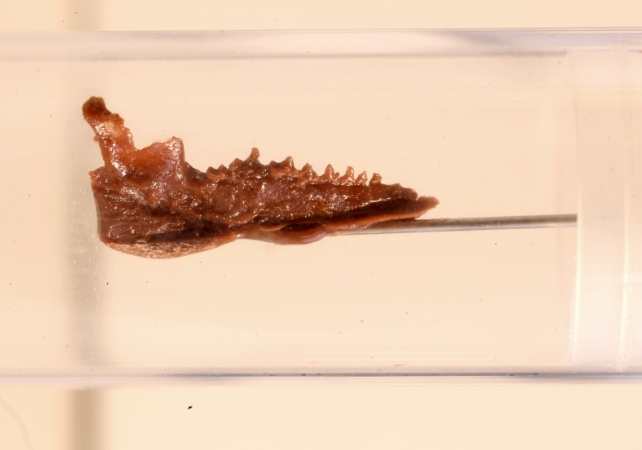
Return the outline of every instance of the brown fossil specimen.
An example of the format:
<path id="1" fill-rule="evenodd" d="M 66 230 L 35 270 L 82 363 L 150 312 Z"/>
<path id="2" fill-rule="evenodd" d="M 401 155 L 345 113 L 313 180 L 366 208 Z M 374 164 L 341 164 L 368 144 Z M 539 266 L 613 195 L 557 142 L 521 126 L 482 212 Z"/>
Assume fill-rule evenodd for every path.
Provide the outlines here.
<path id="1" fill-rule="evenodd" d="M 291 156 L 279 163 L 260 164 L 258 150 L 253 148 L 247 160 L 236 159 L 227 167 L 209 168 L 203 173 L 185 162 L 182 140 L 174 137 L 163 143 L 155 143 L 138 151 L 134 146 L 132 136 L 119 115 L 108 111 L 102 98 L 92 96 L 83 106 L 83 115 L 94 131 L 100 146 L 105 165 L 89 173 L 97 207 L 99 237 L 105 244 L 117 250 L 139 256 L 153 258 L 168 258 L 182 256 L 216 247 L 239 238 L 257 239 L 282 244 L 296 244 L 311 243 L 338 230 L 363 228 L 378 222 L 416 218 L 437 205 L 438 201 L 432 197 L 418 197 L 415 191 L 396 185 L 384 185 L 379 174 L 374 174 L 368 184 L 365 172 L 355 177 L 350 166 L 344 175 L 336 174 L 330 164 L 322 175 L 317 175 L 308 164 L 299 169 L 295 168 Z"/>

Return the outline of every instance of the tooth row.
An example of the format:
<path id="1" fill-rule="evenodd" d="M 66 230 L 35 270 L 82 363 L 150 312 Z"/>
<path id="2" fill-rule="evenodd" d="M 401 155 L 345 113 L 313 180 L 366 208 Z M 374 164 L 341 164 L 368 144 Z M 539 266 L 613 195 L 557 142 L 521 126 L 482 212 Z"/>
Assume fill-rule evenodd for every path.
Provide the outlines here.
<path id="1" fill-rule="evenodd" d="M 261 166 L 267 169 L 270 176 L 275 179 L 285 176 L 296 178 L 297 184 L 301 185 L 311 182 L 330 182 L 334 184 L 345 185 L 358 185 L 363 186 L 367 185 L 368 179 L 365 170 L 355 178 L 353 168 L 349 166 L 343 176 L 333 170 L 332 164 L 327 166 L 324 173 L 319 176 L 312 168 L 309 164 L 305 164 L 300 171 L 296 169 L 292 157 L 288 157 L 280 163 L 272 161 L 266 166 Z M 253 163 L 258 163 L 259 153 L 258 149 L 253 148 L 251 153 L 245 162 L 237 158 L 227 167 L 220 165 L 218 169 L 208 168 L 206 175 L 209 180 L 221 180 L 227 178 L 234 178 L 234 174 L 241 167 Z M 381 183 L 381 175 L 374 173 L 370 181 L 370 185 Z"/>

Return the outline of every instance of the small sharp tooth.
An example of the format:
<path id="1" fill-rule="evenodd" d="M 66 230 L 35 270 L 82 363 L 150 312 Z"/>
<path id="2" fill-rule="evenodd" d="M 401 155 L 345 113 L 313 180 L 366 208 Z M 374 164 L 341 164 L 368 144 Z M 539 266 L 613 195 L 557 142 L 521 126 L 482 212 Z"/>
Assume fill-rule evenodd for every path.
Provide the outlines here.
<path id="1" fill-rule="evenodd" d="M 283 163 L 277 163 L 273 161 L 269 163 L 269 169 L 270 175 L 274 178 L 278 178 L 284 175 L 287 171 L 283 166 Z"/>
<path id="2" fill-rule="evenodd" d="M 222 179 L 226 177 L 226 175 L 224 171 L 220 168 L 218 169 L 214 169 L 213 167 L 209 167 L 206 172 L 206 176 L 209 180 L 213 180 L 213 181 Z M 227 169 L 224 170 L 227 171 Z M 225 166 L 220 166 L 223 167 Z"/>
<path id="3" fill-rule="evenodd" d="M 258 161 L 260 155 L 259 152 L 258 148 L 254 148 L 256 147 L 252 148 L 250 156 L 247 159 L 247 161 Z"/>
<path id="4" fill-rule="evenodd" d="M 230 164 L 229 169 L 230 171 L 234 172 L 238 167 L 242 165 L 243 161 L 242 161 L 238 158 L 237 158 Z"/>
<path id="5" fill-rule="evenodd" d="M 329 164 L 326 168 L 324 173 L 322 177 L 323 178 L 329 180 L 333 180 L 331 179 L 335 178 L 335 173 L 333 168 L 332 165 Z"/>
<path id="6" fill-rule="evenodd" d="M 370 185 L 377 184 L 381 184 L 382 176 L 376 173 L 374 173 L 371 179 L 370 184 Z"/>
<path id="7" fill-rule="evenodd" d="M 355 183 L 359 185 L 366 185 L 367 181 L 367 176 L 366 171 L 364 171 L 356 178 Z"/>
<path id="8" fill-rule="evenodd" d="M 354 171 L 352 167 L 348 166 L 344 175 L 338 179 L 339 182 L 343 184 L 352 184 L 354 181 Z"/>
<path id="9" fill-rule="evenodd" d="M 293 169 L 294 169 L 293 157 L 289 156 L 281 163 L 286 167 Z"/>
<path id="10" fill-rule="evenodd" d="M 309 164 L 305 164 L 299 172 L 295 170 L 295 174 L 297 178 L 297 183 L 300 185 L 304 184 L 311 180 L 313 177 L 314 172 L 313 172 L 312 168 Z"/>

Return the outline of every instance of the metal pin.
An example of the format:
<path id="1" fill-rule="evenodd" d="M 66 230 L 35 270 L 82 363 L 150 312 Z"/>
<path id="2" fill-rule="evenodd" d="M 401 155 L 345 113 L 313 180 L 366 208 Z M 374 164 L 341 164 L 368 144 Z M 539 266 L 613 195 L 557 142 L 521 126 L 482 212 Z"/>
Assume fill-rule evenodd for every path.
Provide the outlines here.
<path id="1" fill-rule="evenodd" d="M 335 235 L 352 235 L 398 233 L 456 231 L 479 230 L 535 228 L 572 227 L 577 225 L 577 214 L 565 214 L 563 215 L 545 215 L 523 216 L 493 217 L 449 219 L 407 220 L 384 222 L 359 230 L 338 231 Z"/>

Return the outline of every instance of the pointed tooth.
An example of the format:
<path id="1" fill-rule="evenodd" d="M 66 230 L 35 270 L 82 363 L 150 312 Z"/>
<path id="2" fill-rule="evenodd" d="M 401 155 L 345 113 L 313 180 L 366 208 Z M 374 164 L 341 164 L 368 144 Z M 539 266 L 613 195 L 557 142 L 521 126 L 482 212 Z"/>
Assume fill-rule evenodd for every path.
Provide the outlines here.
<path id="1" fill-rule="evenodd" d="M 242 165 L 243 161 L 242 162 L 239 158 L 235 158 L 233 162 L 230 164 L 229 169 L 230 171 L 234 172 L 238 167 Z"/>
<path id="2" fill-rule="evenodd" d="M 332 165 L 328 164 L 323 175 L 322 174 L 322 178 L 327 180 L 329 181 L 335 178 L 335 173 L 333 168 Z"/>
<path id="3" fill-rule="evenodd" d="M 342 184 L 352 184 L 354 181 L 354 169 L 350 166 L 348 166 L 344 175 L 339 178 L 338 181 Z"/>
<path id="4" fill-rule="evenodd" d="M 377 184 L 381 184 L 382 177 L 378 173 L 374 173 L 370 181 L 370 185 Z"/>
<path id="5" fill-rule="evenodd" d="M 300 171 L 296 171 L 295 173 L 297 178 L 297 184 L 301 185 L 306 183 L 312 179 L 313 172 L 312 168 L 309 164 L 305 164 Z"/>
<path id="6" fill-rule="evenodd" d="M 214 169 L 213 167 L 209 167 L 206 172 L 206 177 L 210 180 L 216 181 L 225 178 L 227 170 L 224 166 L 220 166 L 219 169 Z"/>
<path id="7" fill-rule="evenodd" d="M 365 186 L 367 182 L 367 176 L 366 171 L 364 171 L 356 178 L 355 183 L 355 184 Z"/>
<path id="8" fill-rule="evenodd" d="M 251 149 L 251 152 L 248 158 L 247 157 L 247 161 L 258 161 L 260 154 L 258 148 L 255 147 Z"/>
<path id="9" fill-rule="evenodd" d="M 293 158 L 290 156 L 288 156 L 283 162 L 284 167 L 288 167 L 289 168 L 294 169 L 294 167 Z"/>
<path id="10" fill-rule="evenodd" d="M 269 164 L 269 171 L 270 175 L 274 178 L 279 178 L 284 175 L 285 171 L 282 166 L 282 163 L 279 163 L 272 161 Z"/>

